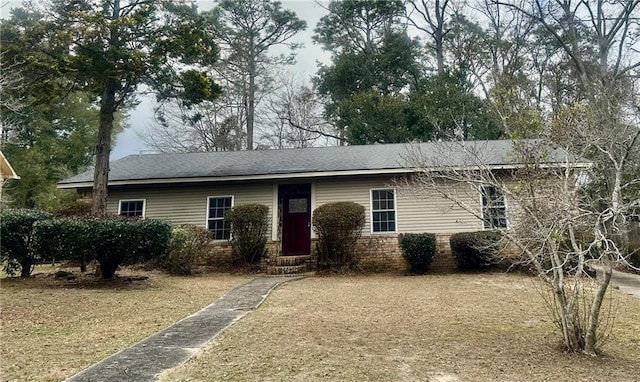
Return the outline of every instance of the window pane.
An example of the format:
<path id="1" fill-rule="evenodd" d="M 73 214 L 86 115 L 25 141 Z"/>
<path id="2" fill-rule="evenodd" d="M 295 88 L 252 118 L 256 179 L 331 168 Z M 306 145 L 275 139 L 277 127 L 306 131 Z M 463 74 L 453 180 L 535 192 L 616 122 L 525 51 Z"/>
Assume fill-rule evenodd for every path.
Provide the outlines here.
<path id="1" fill-rule="evenodd" d="M 224 197 L 218 198 L 214 197 L 209 199 L 208 221 L 207 227 L 211 232 L 214 240 L 230 240 L 230 224 L 224 221 L 224 216 L 231 207 L 232 203 L 232 197 Z"/>
<path id="2" fill-rule="evenodd" d="M 485 229 L 500 228 L 507 228 L 506 210 L 504 194 L 498 189 L 492 186 L 484 186 L 481 188 L 482 194 L 482 202 L 483 226 Z"/>
<path id="3" fill-rule="evenodd" d="M 135 200 L 131 201 L 120 201 L 120 215 L 130 217 L 140 217 L 143 215 L 144 205 L 144 200 Z"/>
<path id="4" fill-rule="evenodd" d="M 372 204 L 372 232 L 395 232 L 395 213 L 394 190 L 371 190 Z"/>

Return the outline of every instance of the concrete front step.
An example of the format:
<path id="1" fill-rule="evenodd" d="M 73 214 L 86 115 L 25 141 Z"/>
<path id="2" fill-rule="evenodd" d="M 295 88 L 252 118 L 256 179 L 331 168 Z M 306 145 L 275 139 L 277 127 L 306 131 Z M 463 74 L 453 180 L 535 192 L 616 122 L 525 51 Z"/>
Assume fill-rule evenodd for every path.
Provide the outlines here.
<path id="1" fill-rule="evenodd" d="M 277 257 L 268 259 L 266 265 L 266 274 L 275 276 L 282 275 L 297 275 L 314 271 L 313 257 L 310 255 L 298 255 L 296 256 L 277 256 Z"/>
<path id="2" fill-rule="evenodd" d="M 307 272 L 308 268 L 307 264 L 300 264 L 302 265 L 288 266 L 268 266 L 266 273 L 270 275 L 295 275 Z"/>
<path id="3" fill-rule="evenodd" d="M 276 257 L 274 262 L 276 266 L 296 266 L 306 264 L 311 261 L 311 255 L 300 255 L 298 256 L 280 256 Z"/>

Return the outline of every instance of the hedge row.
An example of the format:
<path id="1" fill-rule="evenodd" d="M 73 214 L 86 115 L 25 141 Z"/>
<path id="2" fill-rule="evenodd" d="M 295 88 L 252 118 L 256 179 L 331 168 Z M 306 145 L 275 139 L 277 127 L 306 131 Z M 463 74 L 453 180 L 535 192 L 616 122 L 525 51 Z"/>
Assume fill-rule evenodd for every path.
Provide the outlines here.
<path id="1" fill-rule="evenodd" d="M 0 259 L 7 274 L 14 275 L 19 270 L 22 277 L 29 276 L 37 260 L 71 260 L 83 264 L 94 259 L 98 261 L 103 279 L 113 278 L 118 265 L 137 263 L 153 259 L 161 259 L 166 255 L 172 226 L 165 222 L 153 220 L 135 220 L 116 217 L 101 219 L 88 218 L 80 219 L 56 218 L 38 211 L 6 209 L 0 213 Z"/>

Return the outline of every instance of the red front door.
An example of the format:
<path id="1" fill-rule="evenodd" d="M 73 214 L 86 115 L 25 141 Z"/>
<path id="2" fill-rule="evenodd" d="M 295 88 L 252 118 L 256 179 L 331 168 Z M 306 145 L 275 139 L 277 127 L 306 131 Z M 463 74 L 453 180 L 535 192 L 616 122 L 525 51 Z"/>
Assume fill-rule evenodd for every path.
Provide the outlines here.
<path id="1" fill-rule="evenodd" d="M 281 185 L 279 188 L 279 201 L 282 207 L 282 247 L 283 255 L 306 255 L 310 253 L 311 215 L 311 188 L 310 184 L 298 184 L 294 185 Z"/>

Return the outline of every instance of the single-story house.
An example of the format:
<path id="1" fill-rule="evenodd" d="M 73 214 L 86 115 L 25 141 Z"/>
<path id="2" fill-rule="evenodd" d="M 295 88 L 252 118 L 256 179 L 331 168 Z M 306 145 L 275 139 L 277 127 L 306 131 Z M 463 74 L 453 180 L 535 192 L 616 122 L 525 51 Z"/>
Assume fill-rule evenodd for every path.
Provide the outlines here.
<path id="1" fill-rule="evenodd" d="M 2 200 L 2 191 L 4 187 L 5 181 L 11 179 L 21 179 L 16 173 L 2 152 L 0 150 L 0 200 Z"/>
<path id="2" fill-rule="evenodd" d="M 469 167 L 475 165 L 460 147 L 468 148 L 481 155 L 483 164 L 500 172 L 515 168 L 512 141 L 470 141 L 454 145 L 447 142 L 304 148 L 280 150 L 150 154 L 132 155 L 112 162 L 108 186 L 108 213 L 166 220 L 178 224 L 190 224 L 205 227 L 211 231 L 214 241 L 223 248 L 230 236 L 230 226 L 224 220 L 224 213 L 235 204 L 259 203 L 268 206 L 270 217 L 269 253 L 272 258 L 307 256 L 313 252 L 315 235 L 311 227 L 312 215 L 315 208 L 326 203 L 351 200 L 366 207 L 366 220 L 361 239 L 362 265 L 402 268 L 406 266 L 398 249 L 398 234 L 429 232 L 437 234 L 439 242 L 446 243 L 452 233 L 497 228 L 508 228 L 508 203 L 496 190 L 488 188 L 470 190 L 468 185 L 450 185 L 469 197 L 467 203 L 475 203 L 484 220 L 443 198 L 428 188 L 416 190 L 402 186 L 402 181 L 416 172 L 416 156 L 425 160 L 419 166 Z M 77 189 L 81 194 L 90 195 L 94 172 L 88 171 L 60 182 L 59 188 Z M 550 162 L 562 162 L 565 156 L 559 148 L 547 157 Z M 294 262 L 284 260 L 276 263 L 290 265 Z M 438 268 L 438 256 L 433 266 Z"/>

